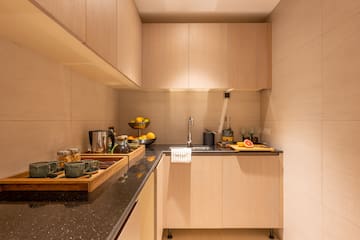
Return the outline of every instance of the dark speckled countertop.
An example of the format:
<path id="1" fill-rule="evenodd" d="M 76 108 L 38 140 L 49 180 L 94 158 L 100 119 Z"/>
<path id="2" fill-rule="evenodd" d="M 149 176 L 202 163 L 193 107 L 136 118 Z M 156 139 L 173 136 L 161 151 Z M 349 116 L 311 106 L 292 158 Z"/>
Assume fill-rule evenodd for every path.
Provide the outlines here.
<path id="1" fill-rule="evenodd" d="M 62 239 L 84 239 L 89 240 L 116 239 L 116 238 L 135 203 L 139 193 L 150 175 L 157 165 L 161 157 L 162 153 L 169 153 L 169 145 L 154 145 L 146 150 L 145 156 L 134 163 L 130 168 L 128 172 L 128 177 L 125 181 L 121 172 L 116 174 L 99 188 L 92 193 L 70 192 L 57 193 L 49 192 L 32 193 L 26 192 L 8 193 L 0 192 L 0 239 L 12 240 L 37 239 L 41 240 Z M 193 152 L 195 154 L 234 154 L 232 150 L 214 149 L 206 151 Z M 237 153 L 235 154 L 268 155 L 279 154 L 279 152 L 268 153 L 256 152 L 249 153 Z"/>

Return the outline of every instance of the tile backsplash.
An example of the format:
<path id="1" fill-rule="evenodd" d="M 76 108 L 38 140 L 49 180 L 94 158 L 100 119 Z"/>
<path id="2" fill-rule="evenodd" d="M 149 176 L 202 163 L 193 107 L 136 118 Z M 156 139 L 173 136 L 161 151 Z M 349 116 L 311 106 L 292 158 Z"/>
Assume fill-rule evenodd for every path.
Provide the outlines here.
<path id="1" fill-rule="evenodd" d="M 118 91 L 105 86 L 100 83 L 82 77 L 63 66 L 55 63 L 15 44 L 0 38 L 0 62 L 1 66 L 0 95 L 0 138 L 1 160 L 0 177 L 5 177 L 26 170 L 30 162 L 51 160 L 56 158 L 56 152 L 61 149 L 72 147 L 80 147 L 83 151 L 88 148 L 87 130 L 92 129 L 102 129 L 112 125 L 118 126 L 120 115 L 120 111 L 117 104 L 119 97 Z"/>
<path id="2" fill-rule="evenodd" d="M 152 131 L 156 132 L 157 138 L 156 143 L 160 143 L 185 144 L 187 139 L 187 121 L 190 115 L 194 117 L 193 136 L 193 142 L 196 144 L 202 144 L 202 133 L 205 128 L 213 130 L 217 130 L 219 126 L 221 112 L 224 100 L 223 91 L 180 91 L 176 92 L 166 91 L 149 92 L 143 91 L 120 91 L 120 101 L 118 106 L 121 110 L 120 126 L 119 133 L 136 135 L 137 131 L 130 128 L 127 123 L 137 116 L 142 116 L 150 118 L 151 122 L 150 126 L 143 132 Z M 235 139 L 240 139 L 240 128 L 252 129 L 259 131 L 260 123 L 260 92 L 247 92 L 235 91 L 231 93 L 230 101 L 228 105 L 228 115 L 231 116 L 231 125 L 234 131 Z"/>

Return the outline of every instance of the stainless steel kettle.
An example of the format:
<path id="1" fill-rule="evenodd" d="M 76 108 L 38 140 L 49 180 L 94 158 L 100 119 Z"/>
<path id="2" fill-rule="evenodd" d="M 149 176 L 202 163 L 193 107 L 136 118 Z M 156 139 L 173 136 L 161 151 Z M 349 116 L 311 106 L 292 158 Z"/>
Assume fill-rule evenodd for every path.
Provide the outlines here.
<path id="1" fill-rule="evenodd" d="M 114 147 L 115 141 L 115 137 L 112 131 L 106 130 L 95 130 L 93 131 L 89 131 L 89 140 L 91 148 L 91 152 L 96 153 L 106 153 L 110 151 Z M 110 143 L 111 140 L 111 145 Z"/>

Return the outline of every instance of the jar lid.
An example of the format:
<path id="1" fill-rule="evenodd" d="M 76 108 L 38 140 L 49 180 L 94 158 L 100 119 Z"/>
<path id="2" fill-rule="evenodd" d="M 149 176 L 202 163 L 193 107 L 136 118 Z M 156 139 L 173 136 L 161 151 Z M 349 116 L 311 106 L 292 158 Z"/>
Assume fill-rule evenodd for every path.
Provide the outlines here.
<path id="1" fill-rule="evenodd" d="M 69 151 L 73 154 L 80 153 L 80 149 L 78 148 L 69 148 L 68 151 Z"/>
<path id="2" fill-rule="evenodd" d="M 66 156 L 71 154 L 72 153 L 68 150 L 61 150 L 57 152 L 57 155 L 60 156 Z"/>

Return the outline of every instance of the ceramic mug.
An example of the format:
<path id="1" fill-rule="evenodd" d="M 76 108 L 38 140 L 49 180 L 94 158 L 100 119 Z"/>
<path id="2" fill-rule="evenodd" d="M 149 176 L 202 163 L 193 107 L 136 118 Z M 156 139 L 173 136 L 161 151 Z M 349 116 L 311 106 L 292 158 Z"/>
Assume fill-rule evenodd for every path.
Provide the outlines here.
<path id="1" fill-rule="evenodd" d="M 50 172 L 51 166 L 52 165 L 48 163 L 50 162 L 37 162 L 29 164 L 29 176 L 32 178 L 46 178 Z"/>
<path id="2" fill-rule="evenodd" d="M 90 172 L 95 171 L 99 169 L 100 163 L 98 160 L 88 159 L 87 160 L 83 160 L 81 161 L 85 163 L 85 168 L 87 172 Z"/>
<path id="3" fill-rule="evenodd" d="M 86 162 L 80 161 L 76 161 L 78 162 L 66 162 L 64 163 L 65 173 L 65 177 L 70 178 L 76 178 L 84 175 L 84 174 L 88 169 L 85 163 Z"/>

